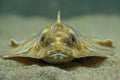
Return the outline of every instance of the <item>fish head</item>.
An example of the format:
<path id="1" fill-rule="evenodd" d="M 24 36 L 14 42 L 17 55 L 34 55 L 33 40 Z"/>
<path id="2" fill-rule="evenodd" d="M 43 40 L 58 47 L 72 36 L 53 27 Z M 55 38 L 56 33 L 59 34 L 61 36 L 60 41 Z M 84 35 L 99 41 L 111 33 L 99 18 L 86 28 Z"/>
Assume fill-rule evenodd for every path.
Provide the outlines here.
<path id="1" fill-rule="evenodd" d="M 59 63 L 66 62 L 70 61 L 74 59 L 73 55 L 79 52 L 79 41 L 77 40 L 77 36 L 78 36 L 72 28 L 67 25 L 60 22 L 57 22 L 53 24 L 52 25 L 47 27 L 42 31 L 40 36 L 41 36 L 40 40 L 41 52 L 40 54 L 44 54 L 44 57 L 42 59 L 50 63 Z"/>

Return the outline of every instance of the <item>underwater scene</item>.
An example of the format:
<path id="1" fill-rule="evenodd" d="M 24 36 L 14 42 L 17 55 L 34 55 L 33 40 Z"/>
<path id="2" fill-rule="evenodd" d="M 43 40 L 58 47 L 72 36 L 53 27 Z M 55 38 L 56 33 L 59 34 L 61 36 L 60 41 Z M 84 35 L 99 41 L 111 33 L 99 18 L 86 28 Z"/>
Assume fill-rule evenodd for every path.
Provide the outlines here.
<path id="1" fill-rule="evenodd" d="M 119 6 L 120 1 L 116 0 L 76 0 L 0 0 L 0 80 L 119 80 L 120 78 L 120 39 L 119 35 L 120 31 L 120 4 Z"/>

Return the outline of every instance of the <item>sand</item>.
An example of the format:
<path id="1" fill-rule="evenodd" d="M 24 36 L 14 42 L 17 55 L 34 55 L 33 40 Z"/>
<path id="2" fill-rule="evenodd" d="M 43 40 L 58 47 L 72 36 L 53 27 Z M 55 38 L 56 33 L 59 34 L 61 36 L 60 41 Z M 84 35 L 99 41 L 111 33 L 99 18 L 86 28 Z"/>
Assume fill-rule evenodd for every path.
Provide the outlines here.
<path id="1" fill-rule="evenodd" d="M 97 58 L 91 59 L 92 58 L 76 63 L 63 64 L 56 66 L 58 65 L 54 65 L 46 64 L 48 65 L 41 63 L 41 64 L 36 61 L 28 59 L 29 64 L 24 64 L 23 62 L 19 62 L 14 60 L 5 60 L 1 58 L 0 59 L 0 80 L 119 80 L 120 78 L 120 52 L 119 54 L 120 45 L 119 41 L 120 39 L 119 35 L 120 27 L 120 18 L 119 16 L 111 15 L 87 15 L 85 16 L 80 16 L 72 18 L 65 20 L 63 20 L 63 22 L 73 27 L 74 28 L 79 32 L 86 36 L 96 38 L 103 40 L 109 39 L 112 40 L 116 48 L 117 54 L 116 54 L 113 56 L 102 61 L 97 60 Z M 15 40 L 19 42 L 21 41 L 29 38 L 36 33 L 41 31 L 44 27 L 50 24 L 54 23 L 55 20 L 48 19 L 41 17 L 36 17 L 26 18 L 21 16 L 9 15 L 3 15 L 1 16 L 0 17 L 0 50 L 6 50 L 6 48 L 10 43 L 10 41 L 9 40 L 14 38 Z"/>

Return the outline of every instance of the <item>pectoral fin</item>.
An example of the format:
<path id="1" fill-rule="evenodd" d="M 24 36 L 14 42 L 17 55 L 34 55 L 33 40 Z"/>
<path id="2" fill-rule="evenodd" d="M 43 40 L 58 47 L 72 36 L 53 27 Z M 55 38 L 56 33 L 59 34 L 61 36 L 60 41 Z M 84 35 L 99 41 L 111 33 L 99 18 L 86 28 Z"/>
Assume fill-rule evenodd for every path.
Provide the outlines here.
<path id="1" fill-rule="evenodd" d="M 37 38 L 31 38 L 33 39 L 29 39 L 25 41 L 18 43 L 17 44 L 15 40 L 11 40 L 11 47 L 5 51 L 1 52 L 0 51 L 0 56 L 3 58 L 18 57 L 20 57 L 18 56 L 23 57 L 31 57 L 29 54 L 31 53 L 30 49 L 33 47 L 38 45 L 37 42 L 38 42 Z M 34 57 L 34 56 L 33 55 L 33 57 Z"/>
<path id="2" fill-rule="evenodd" d="M 112 41 L 108 41 L 110 40 L 104 42 L 100 41 L 96 40 L 98 41 L 87 41 L 83 40 L 83 42 L 82 40 L 80 44 L 81 46 L 81 50 L 80 48 L 79 52 L 74 53 L 73 57 L 74 56 L 76 58 L 78 58 L 90 56 L 106 57 L 110 57 L 116 53 L 116 51 L 112 44 Z"/>

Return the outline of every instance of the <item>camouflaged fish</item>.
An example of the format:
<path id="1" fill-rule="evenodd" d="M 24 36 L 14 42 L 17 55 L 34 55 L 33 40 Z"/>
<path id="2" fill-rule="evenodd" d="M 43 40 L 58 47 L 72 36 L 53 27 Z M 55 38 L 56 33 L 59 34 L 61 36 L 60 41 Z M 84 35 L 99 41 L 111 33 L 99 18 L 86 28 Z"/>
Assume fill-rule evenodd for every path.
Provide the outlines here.
<path id="1" fill-rule="evenodd" d="M 102 42 L 101 40 L 91 39 L 85 37 L 80 34 L 79 34 L 73 30 L 70 26 L 67 25 L 62 23 L 60 19 L 60 12 L 58 12 L 57 20 L 58 21 L 53 24 L 49 26 L 44 29 L 43 29 L 41 33 L 32 38 L 27 40 L 20 43 L 16 43 L 16 41 L 12 40 L 11 42 L 11 46 L 9 50 L 0 54 L 3 58 L 21 57 L 27 57 L 44 60 L 45 61 L 49 63 L 62 63 L 69 62 L 74 59 L 79 58 L 92 56 L 109 57 L 116 53 L 115 52 L 114 49 L 112 45 L 112 41 L 108 40 L 109 41 Z"/>

